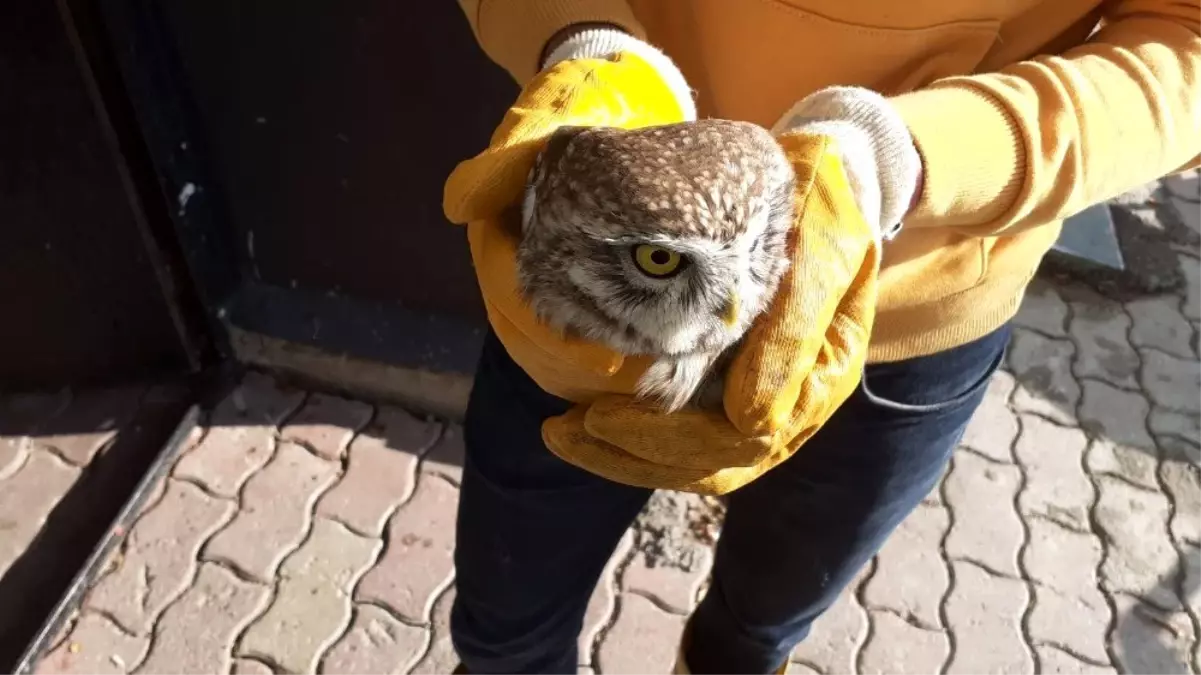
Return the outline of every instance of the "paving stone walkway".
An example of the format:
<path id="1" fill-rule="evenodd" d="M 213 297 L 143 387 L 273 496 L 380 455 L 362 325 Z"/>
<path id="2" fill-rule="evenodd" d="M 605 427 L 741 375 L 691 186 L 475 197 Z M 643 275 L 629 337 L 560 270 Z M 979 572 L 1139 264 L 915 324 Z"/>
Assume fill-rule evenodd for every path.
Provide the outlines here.
<path id="1" fill-rule="evenodd" d="M 1201 665 L 1201 307 L 1198 252 L 1182 250 L 1178 261 L 1189 283 L 1182 293 L 1119 303 L 1072 284 L 1035 283 L 1022 309 L 1006 365 L 995 378 L 943 481 L 865 569 L 792 657 L 792 673 L 1198 673 Z M 414 417 L 399 409 L 280 387 L 264 376 L 252 375 L 210 414 L 157 485 L 132 528 L 36 670 L 47 673 L 168 672 L 241 673 L 449 673 L 455 662 L 446 627 L 455 589 L 451 556 L 463 441 L 459 427 Z M 581 672 L 667 673 L 684 619 L 702 591 L 712 557 L 713 505 L 691 497 L 661 494 L 619 546 L 592 599 L 581 641 Z M 0 442 L 0 504 L 28 481 L 70 474 L 71 456 L 35 445 L 13 460 Z M 1200 232 L 1201 196 L 1195 177 L 1168 185 L 1190 226 Z"/>

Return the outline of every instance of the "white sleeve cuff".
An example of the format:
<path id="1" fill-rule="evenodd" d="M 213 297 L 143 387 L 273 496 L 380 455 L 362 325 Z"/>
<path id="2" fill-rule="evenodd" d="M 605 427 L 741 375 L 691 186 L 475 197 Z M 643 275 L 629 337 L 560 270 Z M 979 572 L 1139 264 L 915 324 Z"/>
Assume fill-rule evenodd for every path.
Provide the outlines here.
<path id="1" fill-rule="evenodd" d="M 870 90 L 853 87 L 833 87 L 817 91 L 796 104 L 771 129 L 776 135 L 796 131 L 826 135 L 833 138 L 838 145 L 848 177 L 864 216 L 878 231 L 883 239 L 892 239 L 899 230 L 917 186 L 921 168 L 921 161 L 906 124 L 885 98 Z"/>
<path id="2" fill-rule="evenodd" d="M 698 117 L 692 91 L 679 69 L 663 52 L 641 40 L 615 28 L 592 28 L 578 31 L 562 42 L 548 54 L 541 67 L 546 68 L 566 60 L 586 58 L 605 58 L 620 52 L 629 52 L 644 60 L 655 69 L 675 96 L 683 113 L 685 121 L 694 121 Z"/>

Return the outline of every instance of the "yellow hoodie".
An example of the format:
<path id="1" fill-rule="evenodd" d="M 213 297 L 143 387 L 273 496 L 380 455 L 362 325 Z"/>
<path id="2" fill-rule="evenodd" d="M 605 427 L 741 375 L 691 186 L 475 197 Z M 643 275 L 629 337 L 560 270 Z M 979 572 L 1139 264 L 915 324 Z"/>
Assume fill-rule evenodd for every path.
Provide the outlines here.
<path id="1" fill-rule="evenodd" d="M 937 352 L 983 336 L 1012 317 L 1039 262 L 1058 237 L 1063 218 L 1147 182 L 1201 164 L 1201 0 L 860 0 L 459 0 L 483 51 L 522 84 L 534 75 L 545 44 L 562 28 L 587 21 L 614 24 L 666 51 L 697 93 L 700 116 L 747 120 L 770 127 L 795 101 L 826 85 L 859 85 L 889 96 L 909 126 L 925 163 L 924 191 L 899 236 L 884 247 L 879 303 L 870 356 L 871 361 L 890 361 Z"/>

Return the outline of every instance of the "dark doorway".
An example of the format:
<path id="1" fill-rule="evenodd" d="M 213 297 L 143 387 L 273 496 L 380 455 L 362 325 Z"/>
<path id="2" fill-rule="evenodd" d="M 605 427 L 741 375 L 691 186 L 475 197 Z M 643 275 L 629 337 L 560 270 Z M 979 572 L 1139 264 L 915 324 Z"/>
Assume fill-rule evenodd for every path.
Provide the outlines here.
<path id="1" fill-rule="evenodd" d="M 444 370 L 471 371 L 484 319 L 463 230 L 444 221 L 441 206 L 443 181 L 455 164 L 480 150 L 517 92 L 515 84 L 480 52 L 458 5 L 452 1 L 401 3 L 373 0 L 321 3 L 166 0 L 122 2 L 99 0 L 111 44 L 128 45 L 117 55 L 167 196 L 175 199 L 177 230 L 211 308 L 227 325 L 372 360 Z"/>

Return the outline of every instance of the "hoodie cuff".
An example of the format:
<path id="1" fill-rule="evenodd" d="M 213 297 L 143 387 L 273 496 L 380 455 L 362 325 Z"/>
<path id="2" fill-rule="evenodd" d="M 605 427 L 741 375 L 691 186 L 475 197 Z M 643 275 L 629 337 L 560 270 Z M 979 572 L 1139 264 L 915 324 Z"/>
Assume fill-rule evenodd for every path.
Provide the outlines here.
<path id="1" fill-rule="evenodd" d="M 1026 168 L 1022 136 L 1008 113 L 987 92 L 965 83 L 950 83 L 897 96 L 890 100 L 910 130 L 924 163 L 924 183 L 918 204 L 906 219 L 906 227 L 956 226 L 987 229 L 1005 217 L 1024 188 Z"/>
<path id="2" fill-rule="evenodd" d="M 540 71 L 540 59 L 547 44 L 556 33 L 573 24 L 611 24 L 638 38 L 645 39 L 645 32 L 625 0 L 481 0 L 472 8 L 468 7 L 468 18 L 479 43 L 488 56 L 508 72 L 520 84 L 524 85 Z"/>

